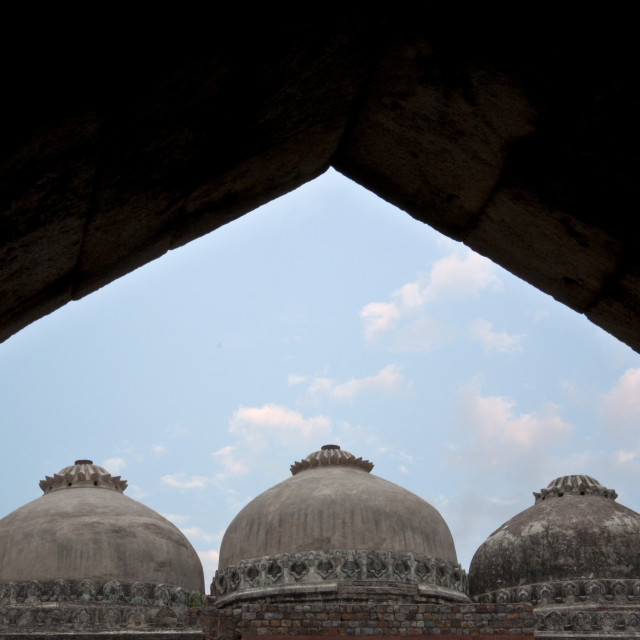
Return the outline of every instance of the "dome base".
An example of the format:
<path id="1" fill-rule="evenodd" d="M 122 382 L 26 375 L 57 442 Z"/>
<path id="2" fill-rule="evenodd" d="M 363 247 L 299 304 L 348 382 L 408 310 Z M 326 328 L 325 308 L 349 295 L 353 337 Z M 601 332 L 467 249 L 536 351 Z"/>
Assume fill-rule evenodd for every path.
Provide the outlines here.
<path id="1" fill-rule="evenodd" d="M 391 595 L 395 589 L 398 597 L 432 597 L 436 599 L 469 601 L 466 592 L 466 574 L 459 565 L 430 556 L 383 550 L 342 550 L 287 553 L 244 560 L 236 564 L 217 571 L 210 589 L 220 606 L 233 600 L 272 597 L 332 597 L 340 591 L 345 592 L 351 590 L 357 599 L 373 597 L 377 593 Z"/>

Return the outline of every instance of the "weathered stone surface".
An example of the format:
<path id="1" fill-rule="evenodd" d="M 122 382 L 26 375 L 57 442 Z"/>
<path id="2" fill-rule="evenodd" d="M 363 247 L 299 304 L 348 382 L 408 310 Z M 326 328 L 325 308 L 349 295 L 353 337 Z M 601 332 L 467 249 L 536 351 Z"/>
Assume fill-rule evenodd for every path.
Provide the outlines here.
<path id="1" fill-rule="evenodd" d="M 165 638 L 180 637 L 178 630 L 184 631 L 189 622 L 189 602 L 192 591 L 179 587 L 137 582 L 133 584 L 115 581 L 71 580 L 49 580 L 5 583 L 0 585 L 0 637 L 5 638 L 21 633 L 28 637 L 40 634 L 46 637 L 56 637 L 74 633 L 76 637 L 96 636 L 107 637 L 109 633 L 135 637 L 135 631 L 146 637 L 154 632 Z M 182 635 L 187 638 L 203 637 L 192 630 Z"/>
<path id="2" fill-rule="evenodd" d="M 545 602 L 582 600 L 629 599 L 636 600 L 640 594 L 640 514 L 615 502 L 616 492 L 585 476 L 566 476 L 555 481 L 536 495 L 536 503 L 504 524 L 487 539 L 474 555 L 469 571 L 469 592 L 472 597 L 497 602 L 515 602 L 522 601 Z"/>
<path id="3" fill-rule="evenodd" d="M 458 564 L 452 536 L 442 516 L 426 501 L 407 490 L 370 473 L 363 467 L 342 462 L 336 457 L 324 456 L 325 465 L 320 463 L 321 454 L 317 452 L 306 459 L 318 463 L 296 471 L 295 475 L 264 492 L 244 507 L 227 528 L 220 549 L 219 568 L 224 569 L 248 559 L 302 552 L 328 551 L 332 549 L 395 552 L 404 552 L 433 557 L 444 563 Z"/>
<path id="4" fill-rule="evenodd" d="M 196 552 L 181 532 L 157 512 L 122 494 L 127 482 L 112 476 L 104 469 L 87 461 L 79 462 L 42 481 L 43 496 L 19 508 L 0 520 L 0 583 L 32 581 L 34 586 L 43 581 L 67 580 L 87 581 L 88 598 L 93 600 L 93 581 L 117 581 L 107 588 L 110 597 L 118 597 L 117 583 L 140 584 L 138 597 L 145 602 L 150 597 L 145 583 L 149 583 L 205 592 L 202 567 Z"/>

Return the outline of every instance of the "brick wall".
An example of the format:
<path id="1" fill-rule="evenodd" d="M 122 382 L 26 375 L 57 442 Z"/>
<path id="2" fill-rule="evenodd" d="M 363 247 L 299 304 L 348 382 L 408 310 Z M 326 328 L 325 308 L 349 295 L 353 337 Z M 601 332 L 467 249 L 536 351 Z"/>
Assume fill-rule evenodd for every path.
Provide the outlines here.
<path id="1" fill-rule="evenodd" d="M 215 640 L 247 640 L 261 636 L 283 635 L 336 637 L 341 636 L 362 636 L 375 635 L 380 637 L 430 635 L 438 635 L 441 639 L 468 636 L 497 640 L 501 637 L 533 636 L 534 622 L 533 607 L 529 604 L 397 604 L 370 603 L 350 604 L 343 603 L 255 604 L 247 603 L 237 607 L 218 610 L 211 606 L 205 607 L 190 619 L 192 625 L 205 629 L 205 638 Z"/>

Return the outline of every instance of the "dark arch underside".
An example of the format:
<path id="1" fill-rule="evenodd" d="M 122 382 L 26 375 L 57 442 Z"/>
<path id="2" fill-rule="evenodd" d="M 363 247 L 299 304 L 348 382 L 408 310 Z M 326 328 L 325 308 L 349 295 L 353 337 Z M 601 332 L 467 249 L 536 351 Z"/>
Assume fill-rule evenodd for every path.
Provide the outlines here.
<path id="1" fill-rule="evenodd" d="M 471 36 L 456 24 L 407 16 L 393 20 L 360 15 L 313 21 L 218 27 L 197 51 L 162 42 L 162 46 L 94 43 L 88 35 L 83 42 L 23 40 L 16 65 L 5 57 L 0 196 L 0 341 L 55 309 L 313 179 L 331 166 L 444 234 L 463 242 L 582 314 L 640 352 L 640 253 L 634 224 L 639 200 L 637 47 L 620 32 L 595 36 L 587 30 L 520 33 L 476 28 Z"/>

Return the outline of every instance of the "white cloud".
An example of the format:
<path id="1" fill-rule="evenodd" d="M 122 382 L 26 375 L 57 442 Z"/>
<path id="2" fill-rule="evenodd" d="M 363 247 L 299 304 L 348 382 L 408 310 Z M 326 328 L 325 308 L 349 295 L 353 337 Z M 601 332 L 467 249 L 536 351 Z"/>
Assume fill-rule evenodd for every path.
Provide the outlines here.
<path id="1" fill-rule="evenodd" d="M 391 364 L 371 376 L 360 378 L 353 378 L 343 383 L 337 383 L 334 379 L 326 377 L 316 377 L 312 379 L 308 388 L 308 393 L 315 394 L 323 393 L 334 399 L 343 400 L 351 400 L 358 394 L 369 391 L 386 392 L 403 391 L 410 387 L 410 383 L 406 385 L 399 365 Z"/>
<path id="2" fill-rule="evenodd" d="M 107 471 L 113 475 L 117 475 L 127 467 L 126 461 L 121 457 L 116 457 L 107 459 L 101 464 Z"/>
<path id="3" fill-rule="evenodd" d="M 303 375 L 291 374 L 290 373 L 287 377 L 287 381 L 289 386 L 294 386 L 302 383 L 306 381 L 307 377 Z"/>
<path id="4" fill-rule="evenodd" d="M 505 332 L 496 332 L 491 329 L 493 324 L 479 317 L 471 327 L 471 334 L 473 338 L 481 343 L 487 352 L 510 353 L 519 353 L 523 351 L 522 344 L 524 338 L 524 334 L 509 334 Z"/>
<path id="5" fill-rule="evenodd" d="M 167 453 L 168 450 L 164 446 L 160 444 L 152 445 L 152 449 L 155 454 L 160 455 Z"/>
<path id="6" fill-rule="evenodd" d="M 375 302 L 371 302 L 364 306 L 360 313 L 360 315 L 364 322 L 364 328 L 366 340 L 372 340 L 379 334 L 389 330 L 394 327 L 396 320 L 400 318 L 401 314 L 397 306 L 393 303 Z"/>
<path id="7" fill-rule="evenodd" d="M 360 311 L 366 340 L 373 341 L 393 330 L 401 334 L 409 334 L 390 346 L 395 351 L 426 350 L 438 344 L 447 333 L 435 320 L 425 317 L 425 307 L 437 301 L 452 299 L 456 300 L 476 297 L 485 290 L 496 291 L 501 289 L 502 284 L 496 273 L 496 266 L 485 258 L 469 250 L 461 252 L 457 250 L 450 255 L 435 262 L 428 273 L 420 275 L 415 281 L 406 283 L 393 292 L 390 301 L 368 303 Z M 424 334 L 424 338 L 420 339 L 420 333 Z"/>
<path id="8" fill-rule="evenodd" d="M 175 474 L 170 474 L 166 475 L 161 478 L 161 483 L 171 487 L 183 489 L 203 488 L 211 483 L 211 479 L 204 476 L 195 475 L 193 476 L 188 476 L 183 473 L 177 473 Z"/>
<path id="9" fill-rule="evenodd" d="M 606 428 L 620 432 L 627 429 L 636 428 L 640 419 L 640 368 L 636 369 L 628 369 L 609 392 L 604 395 L 601 406 Z"/>
<path id="10" fill-rule="evenodd" d="M 240 407 L 233 415 L 230 421 L 229 432 L 239 435 L 247 444 L 255 446 L 265 441 L 289 443 L 293 440 L 303 439 L 316 441 L 330 435 L 332 430 L 332 423 L 331 419 L 323 415 L 305 418 L 298 412 L 277 404 L 266 404 L 261 407 Z"/>
<path id="11" fill-rule="evenodd" d="M 481 291 L 488 289 L 496 291 L 501 289 L 501 282 L 495 272 L 495 265 L 489 260 L 471 251 L 467 251 L 465 256 L 462 260 L 456 253 L 435 262 L 430 272 L 427 285 L 423 288 L 422 295 L 424 301 L 429 302 L 437 299 L 477 297 Z"/>

